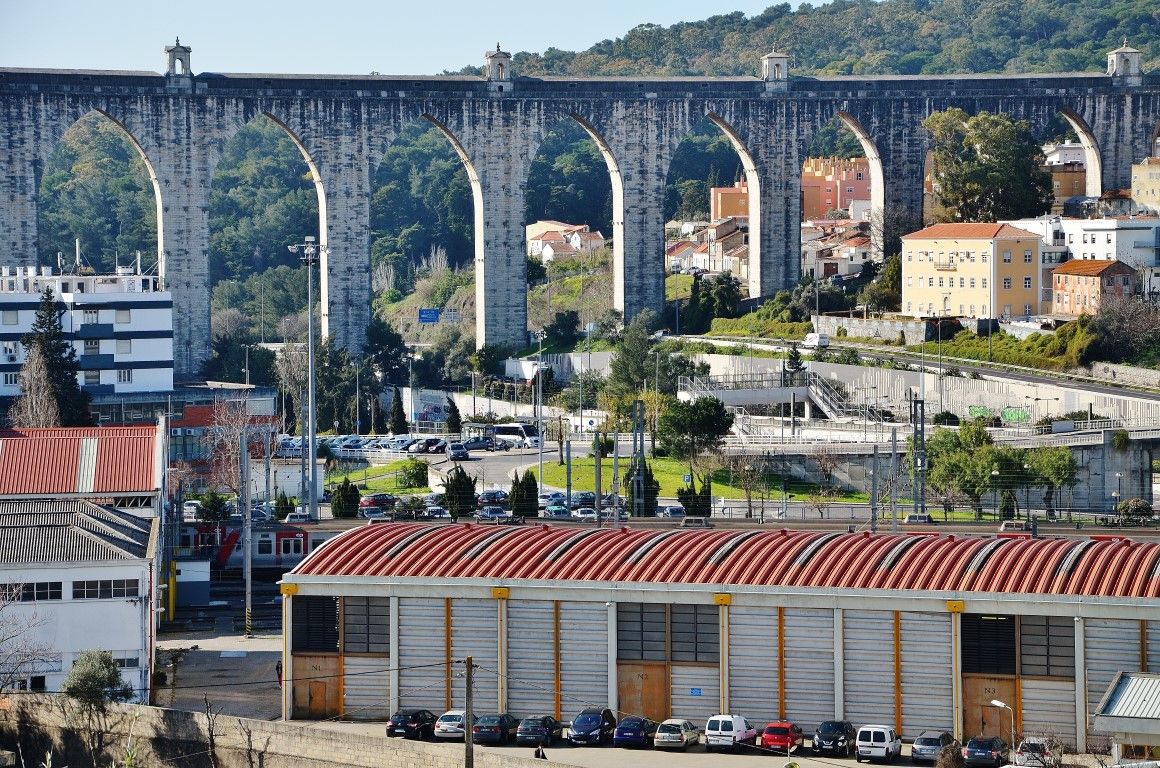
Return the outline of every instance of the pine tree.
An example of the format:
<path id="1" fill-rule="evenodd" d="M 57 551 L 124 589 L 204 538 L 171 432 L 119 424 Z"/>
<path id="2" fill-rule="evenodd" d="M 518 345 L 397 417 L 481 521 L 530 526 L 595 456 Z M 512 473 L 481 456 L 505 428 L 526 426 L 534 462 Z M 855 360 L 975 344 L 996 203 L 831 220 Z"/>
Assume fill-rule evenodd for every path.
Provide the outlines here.
<path id="1" fill-rule="evenodd" d="M 64 310 L 57 306 L 51 288 L 46 288 L 42 296 L 31 331 L 22 338 L 22 345 L 30 352 L 35 348 L 42 357 L 47 373 L 47 383 L 55 401 L 61 426 L 86 426 L 92 423 L 89 410 L 90 396 L 80 388 L 78 381 L 79 364 L 72 343 L 64 336 L 61 319 Z"/>
<path id="2" fill-rule="evenodd" d="M 400 387 L 395 387 L 388 422 L 388 430 L 395 435 L 401 435 L 408 433 L 408 426 L 403 407 Z"/>
<path id="3" fill-rule="evenodd" d="M 476 478 L 468 475 L 458 463 L 448 473 L 444 482 L 444 505 L 455 522 L 460 517 L 470 517 L 475 509 Z"/>
<path id="4" fill-rule="evenodd" d="M 792 343 L 785 364 L 785 370 L 789 372 L 796 372 L 800 371 L 804 368 L 804 364 L 800 352 L 796 343 Z"/>
<path id="5" fill-rule="evenodd" d="M 631 468 L 624 480 L 624 496 L 628 513 L 631 517 L 655 516 L 658 504 L 658 499 L 660 484 L 654 477 L 650 466 L 647 461 L 640 461 L 642 480 L 642 502 L 639 509 L 637 509 L 633 492 L 633 480 L 636 473 L 636 467 Z"/>
<path id="6" fill-rule="evenodd" d="M 538 504 L 539 488 L 537 479 L 530 467 L 524 474 L 520 482 L 521 488 L 520 507 L 513 503 L 511 508 L 513 515 L 528 517 L 535 517 L 538 512 Z"/>
<path id="7" fill-rule="evenodd" d="M 460 412 L 458 407 L 452 398 L 448 396 L 447 401 L 447 410 L 446 429 L 449 434 L 460 434 L 462 431 L 462 421 Z"/>
<path id="8" fill-rule="evenodd" d="M 510 509 L 513 515 L 519 515 L 518 510 L 523 509 L 524 503 L 525 487 L 518 473 L 513 473 L 512 483 L 507 501 Z"/>

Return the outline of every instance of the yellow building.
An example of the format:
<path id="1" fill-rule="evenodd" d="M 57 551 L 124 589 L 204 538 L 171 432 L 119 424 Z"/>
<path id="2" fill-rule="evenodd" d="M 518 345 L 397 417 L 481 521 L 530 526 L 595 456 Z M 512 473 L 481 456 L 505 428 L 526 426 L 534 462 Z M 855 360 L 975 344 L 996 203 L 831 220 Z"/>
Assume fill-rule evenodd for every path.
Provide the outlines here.
<path id="1" fill-rule="evenodd" d="M 1160 213 L 1160 157 L 1147 157 L 1140 163 L 1132 165 L 1131 177 L 1132 181 L 1131 196 L 1136 205 L 1151 212 Z"/>
<path id="2" fill-rule="evenodd" d="M 916 317 L 953 316 L 983 318 L 1020 316 L 1039 314 L 1041 279 L 1039 267 L 1041 240 L 1037 234 L 1005 224 L 983 223 L 950 223 L 934 225 L 902 237 L 902 313 Z"/>

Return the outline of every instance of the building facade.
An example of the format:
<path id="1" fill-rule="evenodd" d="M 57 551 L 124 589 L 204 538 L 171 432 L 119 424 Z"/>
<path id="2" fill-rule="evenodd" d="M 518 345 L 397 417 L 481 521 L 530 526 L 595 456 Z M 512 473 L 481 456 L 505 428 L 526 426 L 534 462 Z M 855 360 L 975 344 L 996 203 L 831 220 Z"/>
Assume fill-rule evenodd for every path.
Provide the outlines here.
<path id="1" fill-rule="evenodd" d="M 1132 166 L 1132 176 L 1131 197 L 1136 206 L 1145 211 L 1155 214 L 1160 214 L 1160 157 L 1148 157 L 1141 162 Z"/>
<path id="2" fill-rule="evenodd" d="M 801 185 L 801 217 L 803 221 L 825 218 L 831 211 L 842 210 L 849 212 L 851 204 L 857 201 L 871 201 L 870 169 L 869 162 L 865 157 L 855 158 L 807 158 L 802 168 Z"/>
<path id="3" fill-rule="evenodd" d="M 736 182 L 732 187 L 714 187 L 710 189 L 710 219 L 714 221 L 727 218 L 732 218 L 747 224 L 749 216 L 749 196 L 747 183 L 743 180 Z"/>
<path id="4" fill-rule="evenodd" d="M 51 267 L 3 267 L 0 275 L 0 397 L 19 395 L 19 373 L 24 361 L 23 336 L 31 331 L 43 291 L 51 289 L 62 311 L 61 322 L 65 336 L 71 341 L 79 362 L 78 383 L 91 394 L 129 393 L 173 390 L 173 298 L 156 276 L 144 275 L 130 267 L 120 267 L 115 275 L 55 274 Z"/>
<path id="5" fill-rule="evenodd" d="M 567 717 L 590 704 L 657 719 L 672 716 L 702 721 L 716 712 L 739 712 L 755 723 L 787 717 L 807 730 L 828 719 L 891 723 L 908 739 L 927 729 L 952 731 L 957 737 L 1007 734 L 1011 722 L 990 701 L 1008 702 L 1019 734 L 1052 734 L 1082 751 L 1098 734 L 1087 720 L 1118 670 L 1160 668 L 1160 585 L 1154 569 L 1160 546 L 1119 537 L 1034 539 L 1027 535 L 987 537 L 774 530 L 585 529 L 538 525 L 505 530 L 480 525 L 366 525 L 324 544 L 284 578 L 284 716 L 378 719 L 403 706 L 441 710 L 462 707 L 464 657 L 474 657 L 476 709 Z"/>
<path id="6" fill-rule="evenodd" d="M 1007 224 L 975 223 L 937 224 L 902 237 L 902 312 L 915 317 L 953 316 L 985 318 L 1035 315 L 1040 313 L 1041 253 L 1040 235 Z"/>
<path id="7" fill-rule="evenodd" d="M 1066 316 L 1093 315 L 1097 313 L 1102 302 L 1109 297 L 1131 298 L 1139 294 L 1139 276 L 1133 268 L 1119 261 L 1072 260 L 1061 264 L 1052 272 L 1053 298 L 1053 314 Z"/>

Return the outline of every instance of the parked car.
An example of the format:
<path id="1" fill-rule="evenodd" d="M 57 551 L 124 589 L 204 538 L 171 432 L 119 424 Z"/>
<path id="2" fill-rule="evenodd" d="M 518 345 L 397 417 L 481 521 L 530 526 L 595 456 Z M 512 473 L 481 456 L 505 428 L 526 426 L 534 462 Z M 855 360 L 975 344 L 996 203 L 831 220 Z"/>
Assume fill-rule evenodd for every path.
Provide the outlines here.
<path id="1" fill-rule="evenodd" d="M 678 749 L 685 750 L 691 745 L 700 743 L 701 734 L 693 723 L 687 720 L 672 718 L 661 723 L 657 728 L 653 743 L 657 749 Z"/>
<path id="2" fill-rule="evenodd" d="M 579 520 L 596 522 L 597 513 L 594 507 L 581 507 L 575 509 L 572 513 L 572 518 Z"/>
<path id="3" fill-rule="evenodd" d="M 814 754 L 828 754 L 850 756 L 856 753 L 856 744 L 857 730 L 850 721 L 842 721 L 831 720 L 820 723 L 815 730 L 812 741 L 812 750 Z"/>
<path id="4" fill-rule="evenodd" d="M 619 747 L 651 747 L 658 728 L 658 723 L 638 716 L 629 716 L 621 719 L 617 725 L 613 737 L 613 745 Z"/>
<path id="5" fill-rule="evenodd" d="M 502 518 L 507 517 L 508 513 L 501 506 L 495 505 L 489 505 L 481 508 L 475 515 L 476 519 L 481 522 L 498 522 Z"/>
<path id="6" fill-rule="evenodd" d="M 385 509 L 392 509 L 399 499 L 391 493 L 376 493 L 365 495 L 360 497 L 359 506 L 364 507 L 376 506 Z"/>
<path id="7" fill-rule="evenodd" d="M 308 524 L 318 522 L 311 519 L 309 512 L 301 511 L 296 511 L 288 514 L 283 522 L 287 524 L 295 525 Z"/>
<path id="8" fill-rule="evenodd" d="M 387 727 L 387 736 L 400 736 L 411 739 L 422 739 L 433 738 L 436 718 L 429 710 L 412 708 L 400 710 L 392 715 Z"/>
<path id="9" fill-rule="evenodd" d="M 962 750 L 965 766 L 989 766 L 993 768 L 999 768 L 1007 762 L 1007 745 L 998 737 L 976 737 L 969 740 Z"/>
<path id="10" fill-rule="evenodd" d="M 918 524 L 921 525 L 934 523 L 933 517 L 928 513 L 908 513 L 903 520 L 903 524 L 908 525 Z"/>
<path id="11" fill-rule="evenodd" d="M 743 716 L 734 714 L 718 714 L 708 719 L 704 732 L 705 738 L 706 752 L 711 752 L 715 749 L 733 749 L 738 744 L 756 744 L 757 731 Z"/>
<path id="12" fill-rule="evenodd" d="M 374 506 L 369 506 L 367 507 L 360 507 L 357 513 L 358 518 L 371 520 L 376 519 L 384 520 L 389 518 L 387 512 L 380 507 Z"/>
<path id="13" fill-rule="evenodd" d="M 479 494 L 478 503 L 480 507 L 492 505 L 498 505 L 502 506 L 507 500 L 508 496 L 507 492 L 497 489 L 488 489 Z"/>
<path id="14" fill-rule="evenodd" d="M 450 513 L 443 507 L 438 505 L 431 505 L 426 507 L 422 513 L 422 519 L 426 520 L 445 519 L 450 517 Z"/>
<path id="15" fill-rule="evenodd" d="M 822 333 L 812 333 L 807 333 L 801 345 L 803 349 L 813 349 L 826 348 L 830 345 L 829 335 Z"/>
<path id="16" fill-rule="evenodd" d="M 519 723 L 516 734 L 516 742 L 523 745 L 540 746 L 549 746 L 563 737 L 563 724 L 550 715 L 542 715 L 533 717 L 525 718 Z"/>
<path id="17" fill-rule="evenodd" d="M 1050 756 L 1050 746 L 1047 739 L 1039 737 L 1029 737 L 1022 740 L 1018 745 L 1012 761 L 1016 766 L 1032 766 L 1041 767 L 1046 765 Z"/>
<path id="18" fill-rule="evenodd" d="M 568 504 L 571 508 L 576 509 L 583 507 L 594 507 L 596 502 L 596 493 L 587 491 L 581 491 L 579 492 L 574 492 L 568 500 Z"/>
<path id="19" fill-rule="evenodd" d="M 539 494 L 538 499 L 538 505 L 540 509 L 545 509 L 549 506 L 558 505 L 562 505 L 566 499 L 565 494 L 557 491 L 552 491 Z"/>
<path id="20" fill-rule="evenodd" d="M 923 731 L 913 741 L 911 751 L 911 762 L 927 762 L 934 763 L 944 748 L 956 742 L 953 735 L 948 732 L 932 731 Z"/>
<path id="21" fill-rule="evenodd" d="M 494 450 L 493 442 L 491 439 L 483 437 L 474 437 L 463 440 L 461 444 L 466 450 Z"/>
<path id="22" fill-rule="evenodd" d="M 658 507 L 656 515 L 657 517 L 668 518 L 683 518 L 687 515 L 685 509 L 679 505 L 670 505 Z"/>
<path id="23" fill-rule="evenodd" d="M 413 454 L 426 453 L 430 446 L 433 445 L 436 440 L 435 438 L 422 438 L 416 440 L 408 445 L 405 452 Z"/>
<path id="24" fill-rule="evenodd" d="M 1008 520 L 1002 522 L 999 527 L 999 532 L 1021 532 L 1029 530 L 1029 526 L 1027 522 L 1023 521 L 1018 521 Z"/>
<path id="25" fill-rule="evenodd" d="M 882 725 L 863 725 L 858 731 L 856 740 L 857 750 L 855 756 L 856 762 L 876 760 L 891 762 L 901 755 L 901 740 L 893 727 Z"/>
<path id="26" fill-rule="evenodd" d="M 680 528 L 698 528 L 705 529 L 714 527 L 713 523 L 708 517 L 696 516 L 687 516 L 680 521 Z"/>
<path id="27" fill-rule="evenodd" d="M 467 460 L 471 457 L 468 451 L 463 444 L 464 443 L 454 442 L 447 445 L 447 454 L 450 460 L 455 461 L 460 461 Z"/>
<path id="28" fill-rule="evenodd" d="M 570 509 L 563 505 L 550 505 L 544 509 L 543 516 L 547 518 L 562 519 L 568 519 L 571 515 Z"/>
<path id="29" fill-rule="evenodd" d="M 453 710 L 445 713 L 439 717 L 435 724 L 434 735 L 435 739 L 463 739 L 465 734 L 464 722 L 465 723 L 466 712 L 461 710 Z"/>
<path id="30" fill-rule="evenodd" d="M 507 713 L 481 715 L 472 727 L 472 743 L 483 743 L 508 744 L 516 739 L 519 722 L 515 717 Z"/>
<path id="31" fill-rule="evenodd" d="M 611 743 L 617 725 L 617 721 L 611 710 L 606 708 L 585 708 L 573 718 L 569 727 L 569 741 L 577 745 L 594 745 Z"/>
<path id="32" fill-rule="evenodd" d="M 760 736 L 760 745 L 764 748 L 788 754 L 804 745 L 803 729 L 789 721 L 774 721 L 766 724 Z"/>
<path id="33" fill-rule="evenodd" d="M 427 447 L 426 452 L 431 454 L 444 453 L 448 447 L 448 441 L 441 439 L 437 439 Z"/>

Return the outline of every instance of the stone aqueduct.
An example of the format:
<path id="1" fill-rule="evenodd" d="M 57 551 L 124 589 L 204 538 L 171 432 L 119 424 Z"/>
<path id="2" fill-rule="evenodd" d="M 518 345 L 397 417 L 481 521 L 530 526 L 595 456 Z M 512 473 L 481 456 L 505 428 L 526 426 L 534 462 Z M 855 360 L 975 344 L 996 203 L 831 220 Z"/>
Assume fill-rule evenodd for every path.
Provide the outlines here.
<path id="1" fill-rule="evenodd" d="M 1151 152 L 1160 122 L 1160 76 L 1140 73 L 1139 53 L 1125 47 L 1110 53 L 1108 73 L 918 77 L 789 77 L 787 56 L 773 52 L 762 59 L 762 77 L 601 79 L 512 78 L 508 53 L 489 52 L 482 77 L 320 76 L 192 73 L 188 46 L 167 46 L 167 72 L 0 69 L 0 244 L 7 264 L 36 264 L 38 191 L 44 165 L 67 128 L 95 109 L 121 126 L 145 159 L 154 189 L 158 219 L 158 255 L 166 285 L 173 293 L 177 376 L 193 376 L 209 351 L 208 205 L 212 175 L 228 140 L 251 119 L 266 114 L 289 132 L 309 166 L 318 194 L 321 242 L 326 248 L 321 271 L 323 332 L 343 345 L 358 346 L 369 317 L 369 209 L 374 173 L 388 146 L 411 121 L 428 120 L 444 133 L 463 161 L 473 190 L 476 260 L 477 344 L 523 345 L 526 338 L 526 269 L 523 220 L 525 184 L 530 164 L 546 134 L 561 121 L 575 120 L 590 134 L 605 158 L 612 181 L 615 305 L 628 317 L 663 304 L 663 200 L 670 161 L 678 145 L 706 116 L 728 136 L 741 158 L 750 189 L 751 295 L 768 296 L 799 277 L 799 196 L 801 163 L 814 135 L 837 115 L 856 132 L 871 159 L 874 204 L 888 221 L 920 214 L 927 136 L 920 123 L 931 112 L 949 107 L 1006 112 L 1040 127 L 1059 114 L 1067 118 L 1088 151 L 1088 194 L 1130 185 L 1130 166 Z"/>

